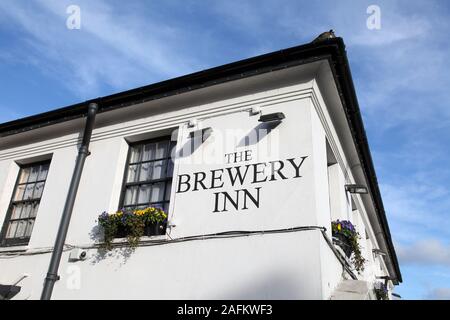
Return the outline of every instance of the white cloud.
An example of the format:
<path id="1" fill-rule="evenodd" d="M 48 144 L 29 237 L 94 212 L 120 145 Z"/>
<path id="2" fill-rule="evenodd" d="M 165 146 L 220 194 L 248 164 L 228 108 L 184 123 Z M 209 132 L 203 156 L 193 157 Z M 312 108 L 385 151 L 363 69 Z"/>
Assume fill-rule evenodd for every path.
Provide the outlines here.
<path id="1" fill-rule="evenodd" d="M 397 245 L 397 252 L 399 259 L 402 264 L 424 265 L 428 266 L 435 265 L 450 267 L 450 245 L 446 245 L 437 239 L 428 239 L 424 240 L 421 240 L 407 246 L 403 245 Z"/>
<path id="2" fill-rule="evenodd" d="M 434 181 L 432 177 L 439 174 L 438 169 L 436 172 L 429 171 L 424 176 L 411 174 L 411 176 L 405 177 L 400 174 L 392 173 L 389 175 L 392 182 L 380 184 L 380 189 L 382 193 L 384 205 L 388 218 L 391 227 L 393 239 L 399 243 L 410 243 L 433 234 L 437 236 L 450 236 L 450 222 L 447 218 L 448 210 L 450 206 L 450 191 L 448 187 L 439 183 L 437 177 Z"/>
<path id="3" fill-rule="evenodd" d="M 78 1 L 81 11 L 81 30 L 70 30 L 66 28 L 66 9 L 71 1 L 36 1 L 27 6 L 15 1 L 0 1 L 3 19 L 1 23 L 19 27 L 24 35 L 15 41 L 9 50 L 21 60 L 38 68 L 48 75 L 59 80 L 82 98 L 86 99 L 98 94 L 100 87 L 105 84 L 113 91 L 127 89 L 190 72 L 196 64 L 193 59 L 182 55 L 178 47 L 183 45 L 183 31 L 166 26 L 158 21 L 147 20 L 146 16 L 132 10 L 113 8 L 105 1 Z M 7 59 L 9 55 L 3 55 L 3 59 Z"/>
<path id="4" fill-rule="evenodd" d="M 389 46 L 399 42 L 410 41 L 415 41 L 419 38 L 425 37 L 429 32 L 431 28 L 430 22 L 423 17 L 419 16 L 408 16 L 397 14 L 398 10 L 388 9 L 381 8 L 381 19 L 382 23 L 380 29 L 357 28 L 357 32 L 350 34 L 348 41 L 354 45 L 369 47 L 378 46 Z"/>
<path id="5" fill-rule="evenodd" d="M 426 299 L 435 300 L 450 300 L 450 288 L 434 288 L 427 293 L 425 297 Z"/>

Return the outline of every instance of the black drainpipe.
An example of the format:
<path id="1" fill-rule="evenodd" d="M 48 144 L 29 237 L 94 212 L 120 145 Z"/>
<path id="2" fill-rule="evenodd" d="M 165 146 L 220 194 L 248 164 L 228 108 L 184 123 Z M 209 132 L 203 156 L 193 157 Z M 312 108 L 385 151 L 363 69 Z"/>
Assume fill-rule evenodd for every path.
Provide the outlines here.
<path id="1" fill-rule="evenodd" d="M 78 154 L 75 166 L 66 200 L 57 235 L 49 266 L 42 293 L 41 300 L 50 300 L 55 282 L 59 279 L 58 270 L 64 247 L 67 233 L 78 188 L 84 165 L 86 157 L 89 155 L 89 146 L 98 108 L 97 103 L 89 103 L 88 110 L 84 132 L 81 145 Z"/>

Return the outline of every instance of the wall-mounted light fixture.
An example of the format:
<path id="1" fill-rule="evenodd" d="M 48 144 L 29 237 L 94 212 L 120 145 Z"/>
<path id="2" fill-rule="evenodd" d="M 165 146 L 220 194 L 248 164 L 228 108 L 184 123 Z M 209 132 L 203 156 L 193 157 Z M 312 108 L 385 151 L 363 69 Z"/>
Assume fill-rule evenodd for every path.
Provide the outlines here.
<path id="1" fill-rule="evenodd" d="M 19 293 L 21 289 L 21 287 L 20 286 L 10 285 L 0 285 L 0 300 L 9 300 Z"/>
<path id="2" fill-rule="evenodd" d="M 358 194 L 367 194 L 368 192 L 367 187 L 363 186 L 365 185 L 352 184 L 349 184 L 345 185 L 345 190 L 349 192 L 349 193 Z"/>
<path id="3" fill-rule="evenodd" d="M 275 112 L 277 113 L 272 113 L 264 115 L 261 115 L 258 121 L 261 122 L 279 122 L 286 118 L 285 117 L 284 113 L 280 112 Z"/>
<path id="4" fill-rule="evenodd" d="M 379 249 L 374 249 L 372 250 L 373 254 L 378 255 L 385 256 L 387 255 L 386 252 L 383 251 Z"/>
<path id="5" fill-rule="evenodd" d="M 377 279 L 384 280 L 385 284 L 386 286 L 388 282 L 389 281 L 394 281 L 397 279 L 392 278 L 389 276 L 376 276 L 375 278 Z"/>
<path id="6" fill-rule="evenodd" d="M 385 280 L 386 282 L 389 281 L 393 281 L 396 279 L 389 277 L 391 276 L 387 276 L 387 275 L 385 276 L 375 276 L 376 279 Z"/>
<path id="7" fill-rule="evenodd" d="M 213 133 L 213 129 L 211 127 L 207 127 L 202 129 L 193 131 L 189 133 L 189 138 L 199 137 L 201 136 L 203 142 L 209 138 L 212 134 Z"/>
<path id="8" fill-rule="evenodd" d="M 391 293 L 392 296 L 396 298 L 401 299 L 402 298 L 399 294 L 395 293 Z"/>

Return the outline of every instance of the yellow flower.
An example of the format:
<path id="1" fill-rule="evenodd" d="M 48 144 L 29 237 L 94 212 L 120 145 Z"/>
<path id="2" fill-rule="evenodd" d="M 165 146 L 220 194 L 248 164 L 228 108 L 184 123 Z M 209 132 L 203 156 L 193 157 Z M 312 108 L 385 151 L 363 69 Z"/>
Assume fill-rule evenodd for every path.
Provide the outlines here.
<path id="1" fill-rule="evenodd" d="M 338 230 L 341 231 L 341 224 L 338 224 L 337 227 Z"/>
<path id="2" fill-rule="evenodd" d="M 138 215 L 139 216 L 145 215 L 146 211 L 145 213 L 145 210 L 137 210 L 133 212 L 135 213 L 134 214 Z"/>

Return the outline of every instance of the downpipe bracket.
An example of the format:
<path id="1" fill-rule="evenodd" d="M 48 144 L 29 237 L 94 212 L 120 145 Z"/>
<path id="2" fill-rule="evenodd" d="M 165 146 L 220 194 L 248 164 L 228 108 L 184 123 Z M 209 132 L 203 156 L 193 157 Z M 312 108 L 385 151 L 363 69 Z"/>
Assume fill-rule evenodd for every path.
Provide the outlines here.
<path id="1" fill-rule="evenodd" d="M 56 281 L 60 280 L 60 276 L 56 274 L 48 273 L 47 274 L 47 275 L 45 279 L 51 280 L 52 281 Z"/>

